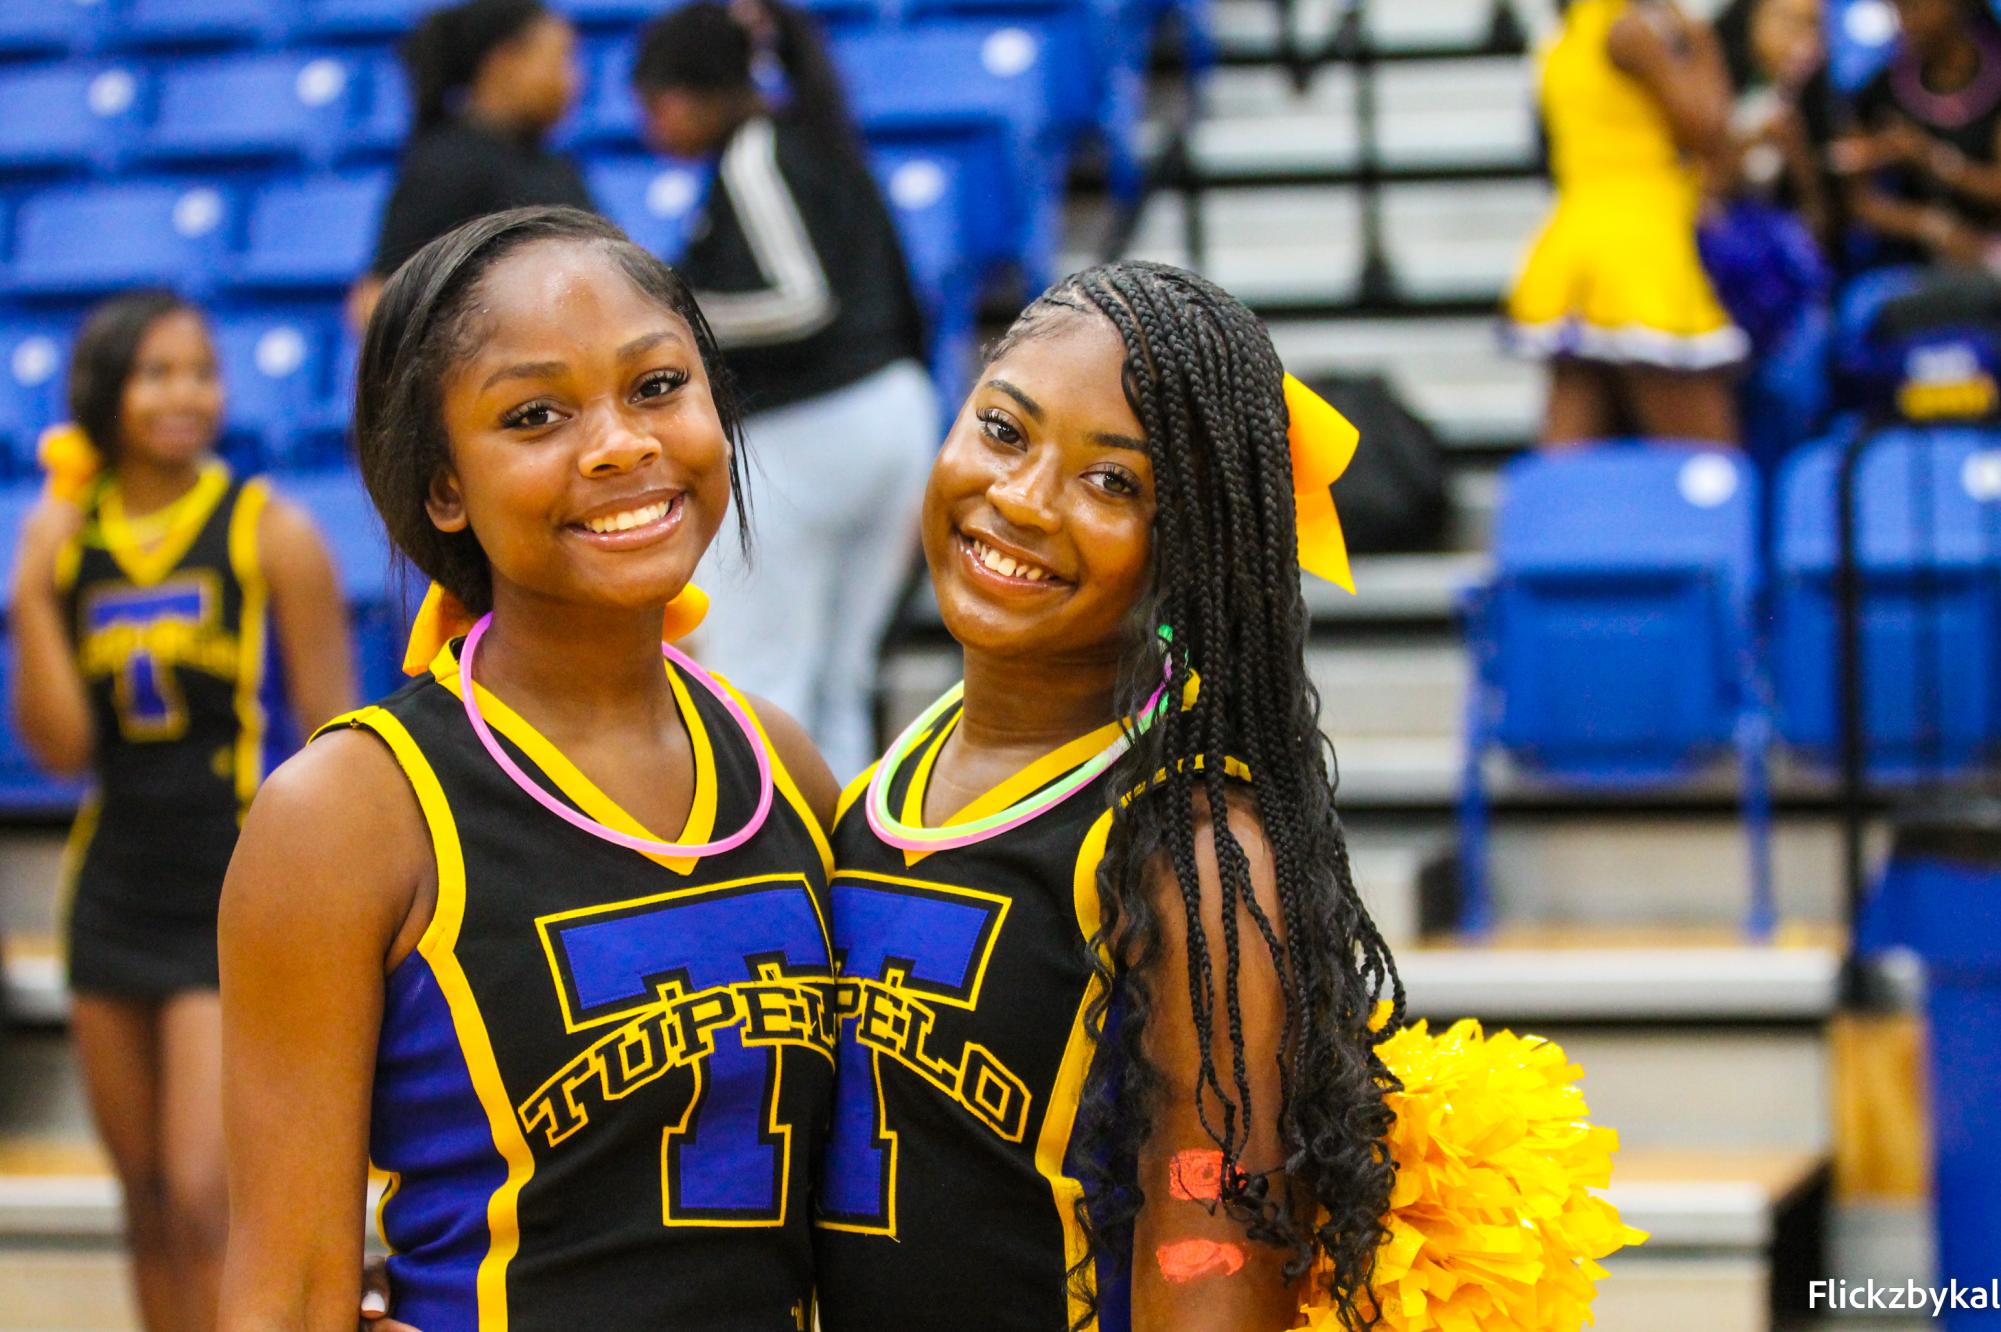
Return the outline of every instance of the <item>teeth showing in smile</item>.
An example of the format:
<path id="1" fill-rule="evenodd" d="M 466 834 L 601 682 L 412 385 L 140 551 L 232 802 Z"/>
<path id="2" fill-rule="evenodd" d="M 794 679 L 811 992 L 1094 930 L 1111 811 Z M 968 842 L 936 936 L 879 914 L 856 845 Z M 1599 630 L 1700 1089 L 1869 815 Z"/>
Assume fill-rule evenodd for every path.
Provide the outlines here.
<path id="1" fill-rule="evenodd" d="M 593 533 L 609 534 L 633 529 L 658 521 L 666 516 L 671 506 L 669 501 L 659 501 L 641 508 L 622 512 L 605 517 L 586 520 L 582 525 Z"/>
<path id="2" fill-rule="evenodd" d="M 1017 578 L 1033 582 L 1053 578 L 1052 574 L 1040 567 L 1017 561 L 1011 557 L 996 551 L 976 539 L 968 538 L 975 557 L 982 565 L 1004 576 Z"/>

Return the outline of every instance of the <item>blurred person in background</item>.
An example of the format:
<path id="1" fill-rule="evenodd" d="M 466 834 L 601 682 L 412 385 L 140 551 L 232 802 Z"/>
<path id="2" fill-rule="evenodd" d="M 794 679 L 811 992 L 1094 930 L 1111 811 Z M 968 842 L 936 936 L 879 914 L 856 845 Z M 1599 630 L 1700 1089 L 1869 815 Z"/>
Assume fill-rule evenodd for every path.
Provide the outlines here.
<path id="1" fill-rule="evenodd" d="M 1717 19 L 1717 27 L 1735 95 L 1732 123 L 1733 167 L 1729 184 L 1733 193 L 1771 203 L 1795 212 L 1816 238 L 1824 242 L 1833 236 L 1833 217 L 1822 157 L 1832 137 L 1831 94 L 1827 81 L 1822 0 L 1734 0 Z"/>
<path id="2" fill-rule="evenodd" d="M 1865 267 L 1934 262 L 1974 265 L 1994 263 L 2001 236 L 2001 33 L 1985 0 L 1895 0 L 1901 33 L 1888 65 L 1852 102 L 1850 131 L 1832 147 L 1834 168 L 1848 178 L 1847 203 L 1851 221 L 1870 243 L 1856 259 Z"/>
<path id="3" fill-rule="evenodd" d="M 373 264 L 350 294 L 349 312 L 357 329 L 364 327 L 388 275 L 430 240 L 476 217 L 517 207 L 541 205 L 594 208 L 584 180 L 572 160 L 547 148 L 546 138 L 573 106 L 580 87 L 574 27 L 538 0 L 466 0 L 430 13 L 400 48 L 414 108 L 413 125 L 384 214 Z"/>
<path id="4" fill-rule="evenodd" d="M 1564 9 L 1561 32 L 1541 57 L 1540 98 L 1557 192 L 1556 206 L 1526 257 L 1506 304 L 1508 340 L 1518 351 L 1548 361 L 1551 381 L 1542 442 L 1553 444 L 1599 439 L 1633 430 L 1654 437 L 1734 443 L 1739 439 L 1732 371 L 1748 351 L 1748 340 L 1722 306 L 1702 265 L 1695 238 L 1706 179 L 1728 155 L 1731 91 L 1721 51 L 1713 31 L 1664 0 L 1573 0 Z"/>
<path id="5" fill-rule="evenodd" d="M 90 315 L 75 346 L 68 387 L 74 424 L 47 440 L 52 484 L 25 524 L 16 560 L 11 632 L 14 724 L 31 754 L 52 773 L 94 775 L 96 791 L 79 813 L 66 859 L 71 1020 L 94 1119 L 121 1183 L 143 1324 L 151 1332 L 213 1328 L 226 1222 L 222 1140 L 217 931 L 218 900 L 242 813 L 270 764 L 272 683 L 282 680 L 297 723 L 312 729 L 353 704 L 348 627 L 332 564 L 310 519 L 255 480 L 237 479 L 214 454 L 225 402 L 214 349 L 202 314 L 169 292 L 139 292 L 111 300 Z"/>
<path id="6" fill-rule="evenodd" d="M 676 157 L 715 160 L 715 178 L 678 267 L 698 294 L 746 408 L 745 432 L 760 465 L 755 564 L 720 546 L 711 549 L 698 581 L 715 594 L 703 637 L 705 661 L 806 724 L 837 775 L 851 778 L 874 756 L 872 699 L 879 644 L 914 558 L 916 511 L 939 428 L 939 407 L 923 360 L 924 330 L 897 234 L 816 31 L 804 15 L 781 4 L 760 3 L 756 23 L 768 32 L 790 92 L 782 111 L 765 98 L 754 72 L 757 43 L 743 21 L 721 5 L 699 0 L 656 20 L 643 32 L 633 80 L 651 145 Z"/>

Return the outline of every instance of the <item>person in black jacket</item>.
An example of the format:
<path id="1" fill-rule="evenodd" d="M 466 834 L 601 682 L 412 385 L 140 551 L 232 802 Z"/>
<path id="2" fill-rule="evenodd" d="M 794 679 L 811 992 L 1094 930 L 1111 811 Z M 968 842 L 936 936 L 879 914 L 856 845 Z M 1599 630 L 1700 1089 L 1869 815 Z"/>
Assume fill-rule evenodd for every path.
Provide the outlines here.
<path id="1" fill-rule="evenodd" d="M 357 327 L 363 326 L 386 277 L 426 243 L 473 218 L 517 207 L 543 205 L 594 208 L 582 176 L 571 160 L 546 148 L 545 139 L 575 102 L 579 86 L 575 33 L 570 23 L 538 0 L 467 0 L 431 12 L 400 48 L 414 108 L 413 126 L 382 221 L 373 264 L 354 290 L 350 306 Z"/>
<path id="2" fill-rule="evenodd" d="M 748 413 L 745 426 L 761 472 L 755 528 L 756 559 L 712 547 L 699 580 L 718 593 L 704 632 L 706 658 L 740 685 L 806 722 L 837 775 L 853 776 L 875 752 L 871 706 L 878 645 L 915 552 L 915 511 L 939 430 L 938 404 L 923 362 L 923 327 L 899 241 L 817 34 L 804 16 L 781 4 L 760 2 L 756 18 L 770 36 L 790 93 L 782 110 L 761 93 L 753 71 L 757 42 L 728 8 L 699 0 L 654 21 L 643 33 L 633 79 L 651 144 L 666 154 L 715 161 L 712 185 L 680 265 L 715 333 Z"/>

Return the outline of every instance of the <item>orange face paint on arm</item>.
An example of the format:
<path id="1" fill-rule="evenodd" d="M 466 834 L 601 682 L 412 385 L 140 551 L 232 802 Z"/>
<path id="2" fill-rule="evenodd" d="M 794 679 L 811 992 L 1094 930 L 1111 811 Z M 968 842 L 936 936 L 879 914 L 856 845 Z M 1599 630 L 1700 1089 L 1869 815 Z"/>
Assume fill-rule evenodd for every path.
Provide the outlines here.
<path id="1" fill-rule="evenodd" d="M 1191 1238 L 1163 1244 L 1156 1250 L 1156 1261 L 1164 1278 L 1169 1282 L 1179 1284 L 1201 1279 L 1233 1276 L 1245 1267 L 1246 1255 L 1243 1246 L 1237 1243 Z"/>
<path id="2" fill-rule="evenodd" d="M 1178 1200 L 1212 1203 L 1220 1198 L 1223 1164 L 1222 1153 L 1217 1150 L 1190 1149 L 1178 1153 L 1170 1160 L 1169 1173 L 1170 1193 Z"/>

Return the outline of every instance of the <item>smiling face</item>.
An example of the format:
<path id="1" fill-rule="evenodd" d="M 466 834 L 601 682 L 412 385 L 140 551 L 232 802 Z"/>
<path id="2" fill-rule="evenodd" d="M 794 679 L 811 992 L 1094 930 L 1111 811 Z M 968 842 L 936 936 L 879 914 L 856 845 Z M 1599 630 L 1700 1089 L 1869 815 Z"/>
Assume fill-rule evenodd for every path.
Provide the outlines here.
<path id="1" fill-rule="evenodd" d="M 153 321 L 141 338 L 122 392 L 119 421 L 120 460 L 140 461 L 169 468 L 189 465 L 206 455 L 214 446 L 222 420 L 223 396 L 215 353 L 202 319 L 193 311 L 180 308 Z"/>
<path id="2" fill-rule="evenodd" d="M 693 332 L 680 316 L 639 289 L 600 244 L 547 240 L 524 246 L 491 268 L 478 287 L 474 352 L 456 365 L 443 384 L 442 413 L 452 464 L 434 479 L 427 508 L 440 531 L 474 530 L 491 566 L 496 600 L 512 589 L 568 603 L 633 608 L 662 604 L 681 591 L 722 522 L 729 504 L 728 445 Z"/>
<path id="3" fill-rule="evenodd" d="M 1152 469 L 1140 424 L 1122 390 L 1125 347 L 1110 321 L 1096 314 L 1056 312 L 1042 316 L 1049 321 L 988 366 L 963 407 L 930 473 L 922 524 L 924 550 L 946 629 L 966 648 L 1010 656 L 1115 659 L 1123 646 L 1129 614 L 1145 590 L 1150 574 L 1154 501 Z"/>

